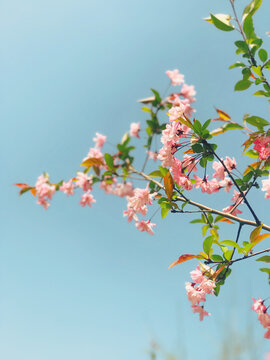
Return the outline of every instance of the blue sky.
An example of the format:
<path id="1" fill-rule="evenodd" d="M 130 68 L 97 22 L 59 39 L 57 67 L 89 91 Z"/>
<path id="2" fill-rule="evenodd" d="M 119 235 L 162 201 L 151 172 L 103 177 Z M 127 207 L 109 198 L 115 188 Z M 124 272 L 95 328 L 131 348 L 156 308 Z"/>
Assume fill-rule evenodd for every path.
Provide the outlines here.
<path id="1" fill-rule="evenodd" d="M 263 330 L 250 310 L 252 296 L 266 298 L 269 294 L 265 274 L 258 272 L 258 263 L 235 264 L 235 270 L 218 298 L 210 297 L 206 308 L 213 314 L 202 323 L 191 313 L 184 289 L 184 282 L 189 280 L 189 272 L 196 266 L 196 262 L 189 262 L 168 272 L 168 265 L 182 253 L 197 252 L 201 239 L 200 226 L 187 226 L 187 219 L 172 215 L 162 220 L 159 215 L 155 217 L 156 233 L 153 237 L 140 233 L 122 217 L 125 201 L 96 191 L 97 202 L 93 208 L 80 208 L 78 195 L 68 199 L 63 194 L 57 194 L 49 210 L 45 212 L 28 193 L 20 199 L 13 183 L 22 182 L 34 184 L 38 176 L 46 170 L 54 181 L 71 178 L 78 169 L 81 160 L 87 153 L 96 130 L 107 135 L 111 144 L 116 144 L 131 122 L 143 121 L 145 117 L 136 100 L 150 95 L 150 87 L 163 92 L 168 85 L 165 70 L 177 68 L 185 75 L 186 83 L 195 85 L 197 92 L 197 117 L 203 121 L 215 115 L 214 106 L 224 109 L 240 122 L 244 113 L 268 117 L 267 104 L 263 99 L 247 96 L 253 92 L 233 93 L 233 86 L 240 77 L 238 70 L 226 70 L 236 59 L 233 42 L 239 38 L 236 33 L 223 33 L 202 20 L 210 11 L 214 13 L 230 12 L 228 2 L 172 0 L 169 5 L 160 0 L 126 2 L 122 0 L 84 1 L 9 1 L 0 4 L 1 69 L 2 149 L 1 153 L 2 173 L 2 235 L 0 254 L 0 356 L 6 360 L 106 359 L 125 360 L 146 359 L 150 340 L 155 339 L 170 351 L 186 351 L 185 359 L 214 359 L 224 336 L 234 328 L 245 335 L 248 324 L 252 326 L 257 357 L 262 359 L 269 346 L 263 338 Z M 255 18 L 256 30 L 265 40 L 265 49 L 269 48 L 270 39 L 265 36 L 270 27 L 268 17 L 270 4 L 265 1 Z M 222 143 L 221 156 L 239 154 L 239 136 L 225 135 L 219 139 Z M 250 198 L 262 218 L 267 222 L 267 205 L 259 191 Z M 233 239 L 235 230 L 224 225 L 224 238 Z M 214 205 L 217 200 L 197 194 L 196 199 Z M 221 208 L 226 197 L 219 198 Z M 108 144 L 106 152 L 114 148 Z"/>

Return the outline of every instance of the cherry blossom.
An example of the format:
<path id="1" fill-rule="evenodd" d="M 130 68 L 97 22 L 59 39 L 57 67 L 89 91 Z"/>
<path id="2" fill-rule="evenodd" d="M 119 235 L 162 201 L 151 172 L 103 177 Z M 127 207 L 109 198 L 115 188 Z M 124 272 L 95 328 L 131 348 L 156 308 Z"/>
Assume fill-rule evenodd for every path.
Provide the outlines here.
<path id="1" fill-rule="evenodd" d="M 180 74 L 178 69 L 174 69 L 176 70 L 168 70 L 166 71 L 166 75 L 168 76 L 171 81 L 171 85 L 175 86 L 177 85 L 181 85 L 179 84 L 184 83 L 184 75 Z"/>
<path id="2" fill-rule="evenodd" d="M 242 211 L 240 211 L 240 210 L 236 208 L 232 211 L 232 210 L 234 207 L 234 205 L 229 205 L 231 206 L 228 206 L 222 210 L 223 212 L 233 214 L 231 215 L 237 216 L 237 215 L 242 213 Z"/>
<path id="3" fill-rule="evenodd" d="M 93 197 L 93 196 L 90 192 L 90 190 L 87 191 L 87 192 L 82 195 L 80 203 L 82 207 L 85 207 L 87 205 L 91 207 L 93 202 L 94 204 L 96 201 Z"/>
<path id="4" fill-rule="evenodd" d="M 86 174 L 81 172 L 77 172 L 76 183 L 77 187 L 80 187 L 85 192 L 89 190 L 92 190 L 92 177 L 91 177 Z"/>
<path id="5" fill-rule="evenodd" d="M 143 232 L 145 231 L 151 235 L 154 235 L 154 231 L 153 231 L 152 227 L 156 226 L 156 224 L 150 223 L 150 220 L 146 221 L 145 220 L 141 220 L 141 221 L 136 223 L 136 226 L 139 231 Z"/>
<path id="6" fill-rule="evenodd" d="M 193 97 L 197 94 L 196 93 L 195 89 L 193 85 L 190 85 L 190 86 L 184 83 L 182 86 L 180 95 L 181 94 L 184 97 L 188 99 L 191 104 L 197 100 Z"/>
<path id="7" fill-rule="evenodd" d="M 93 138 L 93 141 L 96 142 L 96 146 L 94 147 L 98 148 L 102 148 L 104 144 L 106 141 L 107 137 L 97 132 L 96 135 L 97 136 Z"/>
<path id="8" fill-rule="evenodd" d="M 219 180 L 224 180 L 225 176 L 225 173 L 223 165 L 220 162 L 214 161 L 212 165 L 213 168 L 216 172 L 212 175 L 215 177 Z"/>
<path id="9" fill-rule="evenodd" d="M 263 185 L 261 190 L 266 192 L 265 195 L 265 199 L 266 199 L 270 198 L 270 174 L 268 178 L 269 179 L 263 180 L 262 181 L 262 185 Z"/>
<path id="10" fill-rule="evenodd" d="M 270 140 L 270 136 L 261 136 L 254 141 L 254 150 L 258 151 L 260 159 L 265 160 L 269 157 L 270 153 L 270 145 L 269 147 Z"/>
<path id="11" fill-rule="evenodd" d="M 75 194 L 74 193 L 74 189 L 73 180 L 71 179 L 67 182 L 63 182 L 63 183 L 60 188 L 60 191 L 63 191 L 67 196 Z"/>
<path id="12" fill-rule="evenodd" d="M 140 122 L 136 123 L 135 124 L 134 122 L 130 124 L 130 136 L 139 138 L 140 136 L 139 137 L 140 127 Z"/>
<path id="13" fill-rule="evenodd" d="M 200 321 L 202 321 L 203 320 L 205 316 L 210 316 L 211 314 L 209 312 L 205 311 L 203 307 L 198 305 L 192 305 L 193 313 L 199 313 L 200 317 Z"/>

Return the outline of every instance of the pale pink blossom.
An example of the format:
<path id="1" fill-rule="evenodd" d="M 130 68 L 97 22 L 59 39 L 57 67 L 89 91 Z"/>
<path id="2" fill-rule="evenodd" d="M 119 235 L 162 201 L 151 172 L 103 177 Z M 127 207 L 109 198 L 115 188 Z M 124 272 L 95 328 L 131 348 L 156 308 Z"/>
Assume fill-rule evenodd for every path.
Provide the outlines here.
<path id="1" fill-rule="evenodd" d="M 199 288 L 205 292 L 205 293 L 210 294 L 214 294 L 214 289 L 216 286 L 215 281 L 212 280 L 205 277 L 201 282 L 199 286 Z"/>
<path id="2" fill-rule="evenodd" d="M 264 338 L 269 339 L 270 339 L 270 327 L 266 328 L 268 329 L 264 335 Z M 270 355 L 269 353 L 267 360 L 270 360 Z"/>
<path id="3" fill-rule="evenodd" d="M 185 159 L 182 161 L 182 165 L 189 174 L 192 171 L 197 171 L 197 167 L 195 165 L 196 160 L 192 157 L 186 154 L 185 154 L 183 158 Z"/>
<path id="4" fill-rule="evenodd" d="M 204 318 L 204 316 L 210 316 L 211 314 L 209 312 L 205 311 L 203 307 L 198 305 L 192 305 L 193 313 L 199 313 L 200 316 L 200 320 L 201 322 Z"/>
<path id="5" fill-rule="evenodd" d="M 185 110 L 185 106 L 181 103 L 177 106 L 173 106 L 168 112 L 169 116 L 169 120 L 172 122 L 177 120 L 183 116 Z"/>
<path id="6" fill-rule="evenodd" d="M 134 123 L 134 122 L 130 124 L 130 136 L 136 137 L 139 138 L 140 136 L 139 137 L 140 127 L 140 122 L 136 123 Z"/>
<path id="7" fill-rule="evenodd" d="M 120 197 L 131 196 L 132 196 L 134 195 L 134 191 L 133 186 L 131 182 L 126 182 L 128 183 L 117 183 L 113 191 L 114 194 Z"/>
<path id="8" fill-rule="evenodd" d="M 183 111 L 185 115 L 189 117 L 193 115 L 191 114 L 197 111 L 191 106 L 191 104 L 188 99 L 183 99 L 182 101 L 181 99 L 181 103 L 183 107 Z"/>
<path id="9" fill-rule="evenodd" d="M 56 190 L 56 189 L 55 185 L 49 184 L 49 180 L 48 176 L 41 175 L 37 180 L 36 184 L 35 185 L 36 190 L 38 199 L 37 202 L 40 205 L 46 210 L 49 206 L 50 205 L 48 201 L 49 200 L 51 200 Z"/>
<path id="10" fill-rule="evenodd" d="M 158 156 L 159 153 L 157 152 L 147 151 L 147 152 L 149 159 L 151 159 L 155 161 L 157 160 Z"/>
<path id="11" fill-rule="evenodd" d="M 266 199 L 270 198 L 270 174 L 268 178 L 269 179 L 263 180 L 262 181 L 262 185 L 263 185 L 261 190 L 266 192 L 265 195 L 265 199 Z"/>
<path id="12" fill-rule="evenodd" d="M 253 303 L 253 304 L 251 308 L 253 310 L 256 312 L 262 312 L 266 311 L 266 306 L 264 305 L 264 301 L 259 297 L 257 300 L 253 298 L 252 297 Z"/>
<path id="13" fill-rule="evenodd" d="M 128 197 L 128 207 L 131 207 L 137 213 L 141 213 L 144 217 L 145 215 L 147 210 L 146 205 L 152 205 L 152 201 L 154 197 L 155 197 L 157 193 L 155 192 L 151 194 L 149 190 L 149 185 L 148 183 L 145 189 L 137 188 L 134 189 L 134 196 L 130 197 Z"/>
<path id="14" fill-rule="evenodd" d="M 240 205 L 241 204 L 243 203 L 243 198 L 241 194 L 242 193 L 237 192 L 239 191 L 234 190 L 234 194 L 232 199 L 231 199 L 233 203 L 238 203 L 238 201 Z M 242 192 L 245 194 L 246 192 L 247 191 Z"/>
<path id="15" fill-rule="evenodd" d="M 232 160 L 230 157 L 226 156 L 226 160 L 225 158 L 224 163 L 228 171 L 230 172 L 234 169 L 236 168 L 236 161 L 234 157 L 233 158 Z"/>
<path id="16" fill-rule="evenodd" d="M 194 102 L 197 100 L 193 97 L 197 94 L 196 93 L 195 89 L 193 85 L 190 85 L 190 86 L 184 83 L 182 86 L 181 91 L 181 95 L 189 100 L 190 103 Z"/>
<path id="17" fill-rule="evenodd" d="M 201 271 L 199 266 L 197 266 L 196 269 L 190 272 L 190 275 L 194 283 L 199 283 L 203 281 L 204 277 L 203 273 Z"/>
<path id="18" fill-rule="evenodd" d="M 191 190 L 193 187 L 192 183 L 188 176 L 183 172 L 182 166 L 182 162 L 178 159 L 174 158 L 174 159 L 171 166 L 171 170 L 174 181 L 180 186 L 182 186 L 187 190 Z"/>
<path id="19" fill-rule="evenodd" d="M 76 183 L 77 187 L 80 187 L 85 192 L 89 190 L 92 190 L 92 178 L 86 174 L 82 172 L 77 172 Z"/>
<path id="20" fill-rule="evenodd" d="M 102 148 L 104 144 L 106 141 L 107 137 L 97 132 L 96 135 L 97 136 L 93 138 L 93 141 L 96 142 L 96 146 L 94 147 L 98 148 Z"/>
<path id="21" fill-rule="evenodd" d="M 212 191 L 212 193 L 218 192 L 222 187 L 221 185 L 216 178 L 212 178 L 214 179 L 208 181 L 210 184 Z"/>
<path id="22" fill-rule="evenodd" d="M 262 311 L 258 311 L 257 313 L 258 315 L 258 319 L 261 324 L 264 328 L 270 328 L 270 316 L 266 311 L 266 310 Z"/>
<path id="23" fill-rule="evenodd" d="M 193 305 L 199 304 L 200 302 L 204 302 L 205 300 L 205 292 L 202 290 L 198 288 L 195 288 L 193 284 L 188 282 L 187 284 L 186 282 L 186 290 L 188 298 L 188 299 L 192 304 Z"/>
<path id="24" fill-rule="evenodd" d="M 153 229 L 151 228 L 157 225 L 156 224 L 150 223 L 150 220 L 146 221 L 145 220 L 141 220 L 141 221 L 136 223 L 136 226 L 138 230 L 142 232 L 146 231 L 147 232 L 151 235 L 155 234 L 154 233 Z"/>
<path id="25" fill-rule="evenodd" d="M 242 211 L 241 211 L 236 208 L 232 211 L 232 210 L 234 206 L 235 205 L 231 205 L 227 207 L 222 210 L 223 212 L 233 214 L 231 215 L 237 216 L 237 215 L 242 213 Z"/>
<path id="26" fill-rule="evenodd" d="M 132 222 L 130 221 L 135 220 L 137 222 L 139 221 L 138 217 L 135 212 L 133 208 L 129 207 L 128 208 L 128 209 L 123 212 L 123 216 L 127 216 L 128 218 L 128 222 Z"/>
<path id="27" fill-rule="evenodd" d="M 103 161 L 103 155 L 100 149 L 98 148 L 90 148 L 88 153 L 87 157 L 84 158 L 83 161 L 88 160 L 86 159 L 93 158 L 98 159 L 102 161 Z M 98 165 L 96 165 L 99 167 L 102 167 Z"/>
<path id="28" fill-rule="evenodd" d="M 214 161 L 212 165 L 213 168 L 216 172 L 212 175 L 215 177 L 219 180 L 224 180 L 225 176 L 224 168 L 222 164 L 220 162 Z"/>
<path id="29" fill-rule="evenodd" d="M 184 83 L 184 75 L 180 74 L 178 69 L 174 69 L 176 70 L 168 70 L 166 71 L 166 75 L 168 76 L 171 81 L 171 85 L 175 86 L 177 85 L 181 85 L 179 84 Z"/>
<path id="30" fill-rule="evenodd" d="M 165 167 L 169 166 L 168 167 L 172 166 L 173 162 L 175 159 L 172 152 L 172 146 L 170 145 L 164 145 L 160 150 L 158 156 L 158 158 L 161 162 L 162 160 L 162 166 Z"/>
<path id="31" fill-rule="evenodd" d="M 179 135 L 180 125 L 178 122 L 174 122 L 172 123 L 166 124 L 166 127 L 162 132 L 161 140 L 160 141 L 165 145 L 171 145 L 174 143 L 178 142 L 180 138 Z"/>
<path id="32" fill-rule="evenodd" d="M 261 136 L 254 141 L 254 150 L 258 151 L 259 155 L 259 157 L 261 160 L 265 160 L 269 157 L 270 153 L 270 145 L 269 147 L 270 140 L 270 136 Z"/>
<path id="33" fill-rule="evenodd" d="M 87 191 L 87 192 L 82 195 L 81 200 L 80 202 L 81 206 L 85 207 L 87 205 L 91 207 L 93 202 L 94 204 L 96 201 L 93 197 L 91 193 L 90 194 L 90 190 Z"/>
<path id="34" fill-rule="evenodd" d="M 74 189 L 73 180 L 71 179 L 67 182 L 63 182 L 63 183 L 60 188 L 60 191 L 63 191 L 67 196 L 75 194 L 74 193 Z"/>
<path id="35" fill-rule="evenodd" d="M 102 181 L 99 186 L 100 188 L 104 190 L 106 194 L 111 194 L 113 191 L 113 184 L 109 183 L 105 181 Z"/>
<path id="36" fill-rule="evenodd" d="M 220 185 L 224 188 L 225 192 L 229 192 L 233 184 L 233 183 L 230 179 L 226 177 L 225 179 L 220 182 Z"/>
<path id="37" fill-rule="evenodd" d="M 194 174 L 193 177 L 194 177 L 196 181 L 195 186 L 195 188 L 201 188 L 201 190 L 203 193 L 207 192 L 205 193 L 211 194 L 213 191 L 211 184 L 211 182 L 206 179 L 208 179 L 208 175 L 205 177 L 203 179 Z"/>

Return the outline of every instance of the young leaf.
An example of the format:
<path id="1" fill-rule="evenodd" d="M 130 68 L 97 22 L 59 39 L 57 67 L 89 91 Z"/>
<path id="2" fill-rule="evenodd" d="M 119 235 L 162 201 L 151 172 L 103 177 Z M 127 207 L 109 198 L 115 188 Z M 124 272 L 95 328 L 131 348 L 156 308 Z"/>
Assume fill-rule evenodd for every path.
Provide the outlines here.
<path id="1" fill-rule="evenodd" d="M 253 16 L 255 13 L 259 8 L 261 6 L 262 0 L 252 0 L 251 3 L 246 6 L 243 12 L 242 20 L 244 23 L 244 21 L 248 15 L 249 15 Z"/>
<path id="2" fill-rule="evenodd" d="M 113 169 L 114 167 L 114 162 L 113 158 L 109 153 L 105 153 L 104 156 L 105 161 L 109 169 Z"/>
<path id="3" fill-rule="evenodd" d="M 223 31 L 230 31 L 234 30 L 234 28 L 226 19 L 219 17 L 219 18 L 212 14 L 210 14 L 211 18 L 212 21 L 215 26 L 219 29 Z"/>
<path id="4" fill-rule="evenodd" d="M 89 158 L 87 159 L 80 165 L 86 167 L 99 166 L 104 165 L 103 161 L 101 159 L 97 158 Z"/>
<path id="5" fill-rule="evenodd" d="M 261 61 L 264 62 L 267 60 L 268 56 L 268 54 L 266 50 L 264 49 L 260 49 L 258 53 L 258 55 Z"/>
<path id="6" fill-rule="evenodd" d="M 170 264 L 169 269 L 183 262 L 187 261 L 191 259 L 193 259 L 197 257 L 196 255 L 186 254 L 182 255 L 181 255 L 178 260 L 177 260 Z"/>
<path id="7" fill-rule="evenodd" d="M 156 170 L 152 172 L 147 176 L 154 177 L 163 177 L 160 171 L 158 170 Z"/>
<path id="8" fill-rule="evenodd" d="M 204 240 L 203 244 L 203 248 L 206 254 L 209 255 L 209 253 L 213 243 L 213 236 L 209 236 Z"/>

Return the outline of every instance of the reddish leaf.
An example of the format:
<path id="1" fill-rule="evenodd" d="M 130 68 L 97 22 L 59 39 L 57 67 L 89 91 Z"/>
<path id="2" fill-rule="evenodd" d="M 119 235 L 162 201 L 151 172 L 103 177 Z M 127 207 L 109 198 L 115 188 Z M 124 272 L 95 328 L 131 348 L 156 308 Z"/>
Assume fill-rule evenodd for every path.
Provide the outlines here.
<path id="1" fill-rule="evenodd" d="M 175 266 L 188 260 L 190 260 L 197 257 L 197 255 L 185 254 L 183 255 L 181 255 L 178 260 L 177 260 L 170 264 L 169 269 Z"/>
<path id="2" fill-rule="evenodd" d="M 24 188 L 29 187 L 29 185 L 24 183 L 17 183 L 14 185 L 20 188 Z"/>
<path id="3" fill-rule="evenodd" d="M 166 194 L 169 200 L 171 200 L 173 192 L 174 184 L 173 178 L 172 177 L 169 171 L 168 171 L 164 177 L 164 185 Z"/>
<path id="4" fill-rule="evenodd" d="M 226 265 L 222 266 L 213 274 L 212 279 L 214 281 L 215 281 L 217 277 L 222 271 L 226 266 L 224 266 Z"/>
<path id="5" fill-rule="evenodd" d="M 225 218 L 222 218 L 216 221 L 217 222 L 224 222 L 232 224 L 234 224 L 232 221 L 224 217 Z"/>
<path id="6" fill-rule="evenodd" d="M 100 166 L 104 165 L 103 161 L 101 159 L 97 158 L 89 158 L 85 160 L 81 165 L 82 166 L 89 167 L 96 166 Z"/>
<path id="7" fill-rule="evenodd" d="M 218 119 L 214 119 L 214 120 L 218 120 L 225 121 L 231 120 L 230 114 L 229 116 L 226 112 L 222 111 L 224 110 L 218 109 L 216 107 L 217 114 L 218 112 L 219 117 Z"/>

